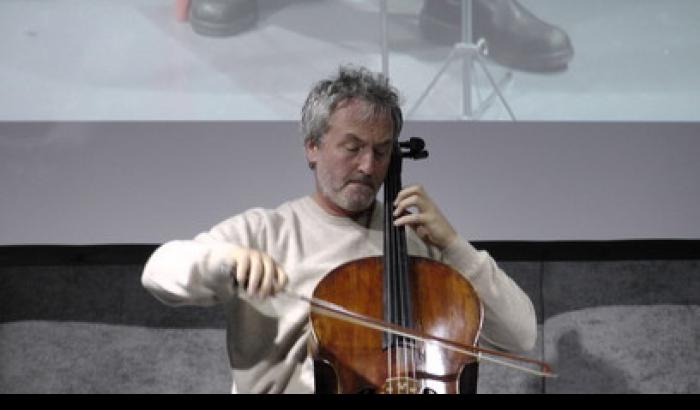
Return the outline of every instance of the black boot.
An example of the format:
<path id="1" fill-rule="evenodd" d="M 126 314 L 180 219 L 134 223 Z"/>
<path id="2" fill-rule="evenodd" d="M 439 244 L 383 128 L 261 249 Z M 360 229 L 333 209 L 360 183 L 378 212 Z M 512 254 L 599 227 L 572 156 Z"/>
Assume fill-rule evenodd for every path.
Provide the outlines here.
<path id="1" fill-rule="evenodd" d="M 189 20 L 195 32 L 204 36 L 225 37 L 234 35 L 238 33 L 254 27 L 258 19 L 258 9 L 257 0 L 192 0 L 189 12 Z"/>
<path id="2" fill-rule="evenodd" d="M 481 38 L 485 39 L 488 51 L 488 58 L 504 66 L 519 70 L 535 72 L 548 72 L 565 70 L 574 53 L 569 37 L 563 30 L 539 19 L 515 0 L 474 0 L 472 8 L 472 29 L 474 43 Z M 425 0 L 420 15 L 420 27 L 423 34 L 427 39 L 439 44 L 452 44 L 461 41 L 461 0 Z"/>

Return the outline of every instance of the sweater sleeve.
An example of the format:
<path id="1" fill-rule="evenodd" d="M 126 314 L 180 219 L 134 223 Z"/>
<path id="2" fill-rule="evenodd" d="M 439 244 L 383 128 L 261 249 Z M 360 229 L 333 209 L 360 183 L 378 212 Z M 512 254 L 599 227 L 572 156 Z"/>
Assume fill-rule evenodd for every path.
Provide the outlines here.
<path id="1" fill-rule="evenodd" d="M 251 247 L 255 235 L 249 227 L 256 226 L 254 212 L 232 218 L 217 225 L 208 232 L 201 233 L 192 240 L 174 240 L 165 243 L 155 250 L 145 264 L 141 279 L 142 284 L 156 299 L 170 306 L 195 305 L 200 306 L 209 306 L 225 302 L 236 294 L 231 276 L 233 251 L 236 246 Z"/>
<path id="2" fill-rule="evenodd" d="M 201 243 L 193 240 L 175 240 L 163 244 L 151 255 L 144 268 L 141 279 L 143 286 L 160 301 L 171 306 L 193 305 L 210 306 L 226 300 L 234 294 L 233 281 L 229 279 L 230 263 L 227 256 L 231 254 L 233 245 L 224 243 L 216 244 Z"/>
<path id="3" fill-rule="evenodd" d="M 478 251 L 466 240 L 460 238 L 442 252 L 442 261 L 452 266 L 465 275 L 474 287 L 484 306 L 484 314 L 481 338 L 487 342 L 500 348 L 511 351 L 520 352 L 528 351 L 534 348 L 537 336 L 537 323 L 535 311 L 532 302 L 525 292 L 503 271 L 486 251 Z"/>

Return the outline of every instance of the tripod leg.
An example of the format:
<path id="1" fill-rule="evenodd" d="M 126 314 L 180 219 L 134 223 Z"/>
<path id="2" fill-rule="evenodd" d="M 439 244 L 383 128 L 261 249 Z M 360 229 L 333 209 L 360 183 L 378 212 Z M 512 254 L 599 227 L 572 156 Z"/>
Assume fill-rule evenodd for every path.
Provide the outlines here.
<path id="1" fill-rule="evenodd" d="M 408 115 L 412 115 L 422 103 L 425 98 L 426 98 L 437 82 L 442 76 L 445 72 L 453 60 L 458 57 L 458 55 L 461 51 L 457 48 L 453 48 L 443 65 L 427 87 L 410 110 Z"/>
<path id="2" fill-rule="evenodd" d="M 498 85 L 493 78 L 488 68 L 483 61 L 481 55 L 477 53 L 476 56 L 476 60 L 479 64 L 492 86 L 495 92 L 499 98 L 501 102 L 506 109 L 512 121 L 517 121 L 509 105 L 500 90 Z"/>
<path id="3" fill-rule="evenodd" d="M 498 98 L 497 92 L 493 91 L 485 99 L 481 100 L 480 104 L 476 110 L 475 109 L 474 118 L 481 118 L 484 113 L 487 109 L 493 105 L 494 100 Z M 498 81 L 498 86 L 501 91 L 512 78 L 512 72 L 508 71 L 505 76 Z"/>

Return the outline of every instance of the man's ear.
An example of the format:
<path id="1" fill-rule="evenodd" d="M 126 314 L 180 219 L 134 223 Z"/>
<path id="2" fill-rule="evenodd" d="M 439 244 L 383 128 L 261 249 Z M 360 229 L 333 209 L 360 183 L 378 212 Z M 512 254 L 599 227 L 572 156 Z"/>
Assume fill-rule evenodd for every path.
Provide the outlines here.
<path id="1" fill-rule="evenodd" d="M 309 138 L 311 139 L 306 140 L 304 144 L 305 148 L 305 152 L 309 168 L 314 169 L 317 161 L 318 161 L 319 149 L 318 145 L 313 138 Z"/>

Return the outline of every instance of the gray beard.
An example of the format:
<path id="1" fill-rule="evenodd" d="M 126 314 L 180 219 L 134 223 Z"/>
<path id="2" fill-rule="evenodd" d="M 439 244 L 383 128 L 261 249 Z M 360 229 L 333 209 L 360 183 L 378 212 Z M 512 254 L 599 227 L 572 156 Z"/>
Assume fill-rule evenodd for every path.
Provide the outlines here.
<path id="1" fill-rule="evenodd" d="M 368 209 L 374 202 L 376 196 L 376 192 L 372 195 L 365 198 L 361 198 L 358 196 L 350 197 L 347 195 L 343 195 L 340 191 L 336 191 L 328 187 L 331 185 L 325 173 L 319 170 L 318 171 L 318 181 L 321 194 L 338 206 L 349 212 L 359 212 Z"/>

